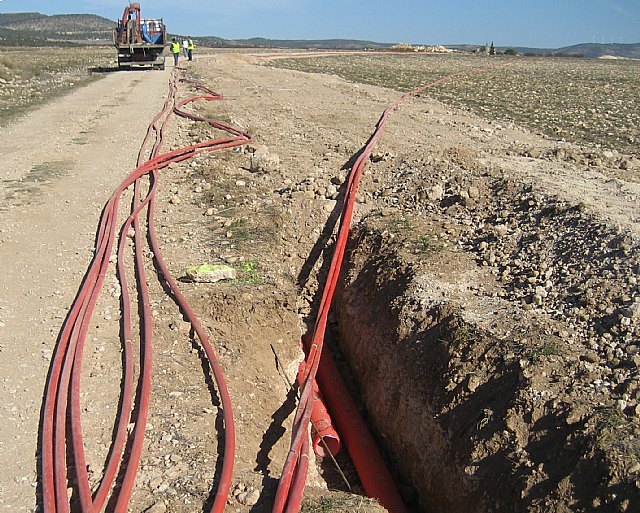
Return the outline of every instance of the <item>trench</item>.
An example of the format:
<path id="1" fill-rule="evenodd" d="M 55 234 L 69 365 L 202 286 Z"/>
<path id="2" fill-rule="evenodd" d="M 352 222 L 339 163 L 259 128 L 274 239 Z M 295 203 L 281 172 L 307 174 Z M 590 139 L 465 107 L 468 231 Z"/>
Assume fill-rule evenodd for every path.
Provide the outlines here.
<path id="1" fill-rule="evenodd" d="M 400 493 L 410 511 L 460 513 L 510 510 L 517 502 L 518 487 L 513 485 L 507 450 L 499 447 L 479 453 L 503 428 L 502 421 L 513 400 L 518 385 L 518 371 L 492 358 L 493 339 L 462 319 L 455 306 L 445 303 L 423 304 L 409 292 L 416 276 L 413 268 L 384 243 L 382 234 L 357 227 L 352 234 L 340 280 L 333 303 L 334 337 L 354 379 L 369 422 L 383 452 L 388 456 Z M 472 372 L 467 364 L 476 360 L 485 362 Z M 476 381 L 478 372 L 484 374 L 484 379 Z"/>

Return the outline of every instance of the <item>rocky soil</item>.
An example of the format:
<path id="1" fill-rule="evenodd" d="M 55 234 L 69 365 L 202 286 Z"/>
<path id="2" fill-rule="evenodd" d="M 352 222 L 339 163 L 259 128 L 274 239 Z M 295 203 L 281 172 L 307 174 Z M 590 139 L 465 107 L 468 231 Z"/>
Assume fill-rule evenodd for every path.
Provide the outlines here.
<path id="1" fill-rule="evenodd" d="M 416 97 L 394 113 L 363 175 L 348 251 L 332 313 L 329 340 L 382 447 L 410 511 L 469 512 L 634 511 L 640 507 L 640 335 L 638 156 L 572 144 L 541 136 L 510 122 L 491 121 L 425 97 Z M 256 136 L 251 146 L 203 156 L 167 169 L 161 177 L 157 224 L 161 243 L 175 277 L 184 277 L 188 268 L 202 264 L 225 264 L 236 269 L 236 279 L 211 284 L 184 280 L 183 290 L 211 336 L 227 376 L 237 423 L 238 450 L 228 511 L 270 512 L 275 487 L 287 452 L 295 395 L 289 387 L 301 358 L 299 339 L 312 325 L 331 251 L 346 175 L 385 107 L 399 96 L 395 90 L 348 82 L 338 76 L 272 68 L 256 56 L 220 54 L 198 57 L 186 72 L 224 95 L 226 100 L 193 107 L 200 113 L 234 124 Z M 152 281 L 156 363 L 151 418 L 132 511 L 200 511 L 209 498 L 216 469 L 219 422 L 217 396 L 190 328 L 156 279 Z M 118 394 L 120 349 L 106 323 L 117 324 L 118 287 L 113 275 L 108 280 L 86 369 L 87 452 L 96 483 L 111 435 L 109 427 L 110 394 Z M 380 507 L 348 491 L 332 462 L 316 458 L 310 474 L 303 511 L 380 511 Z M 220 136 L 208 126 L 176 120 L 168 144 L 173 148 Z M 354 493 L 362 491 L 347 457 L 338 460 Z M 195 94 L 183 83 L 180 97 Z"/>
<path id="2" fill-rule="evenodd" d="M 76 87 L 84 85 L 99 77 L 99 71 L 107 69 L 114 58 L 112 48 L 97 47 L 63 48 L 56 47 L 46 48 L 19 48 L 3 47 L 0 57 L 0 122 L 5 123 L 31 108 L 41 105 L 54 98 L 67 94 Z"/>

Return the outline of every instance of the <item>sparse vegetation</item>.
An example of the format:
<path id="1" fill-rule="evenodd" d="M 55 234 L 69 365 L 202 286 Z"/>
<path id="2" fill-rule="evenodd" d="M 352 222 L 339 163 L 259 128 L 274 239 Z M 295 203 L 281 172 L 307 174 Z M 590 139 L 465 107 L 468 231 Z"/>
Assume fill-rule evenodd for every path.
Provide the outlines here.
<path id="1" fill-rule="evenodd" d="M 600 414 L 597 444 L 606 451 L 616 450 L 628 458 L 631 462 L 640 462 L 640 432 L 637 427 L 618 411 L 610 408 L 604 408 Z"/>
<path id="2" fill-rule="evenodd" d="M 404 217 L 399 218 L 395 218 L 390 220 L 388 228 L 390 232 L 396 234 L 404 232 L 411 231 L 413 227 L 410 221 Z"/>
<path id="3" fill-rule="evenodd" d="M 257 284 L 262 283 L 263 279 L 259 273 L 259 264 L 257 260 L 249 260 L 240 263 L 237 268 L 240 273 L 238 279 L 231 282 L 236 285 L 253 285 Z"/>
<path id="4" fill-rule="evenodd" d="M 350 55 L 317 58 L 273 60 L 272 65 L 310 72 L 331 73 L 352 81 L 377 85 L 408 91 L 452 73 L 463 72 L 454 80 L 428 90 L 424 93 L 458 108 L 469 109 L 481 115 L 504 123 L 513 122 L 544 134 L 552 138 L 614 149 L 627 153 L 635 153 L 640 136 L 640 100 L 636 91 L 640 75 L 640 62 L 626 60 L 587 60 L 546 58 L 514 60 L 492 55 L 490 65 L 500 64 L 498 68 L 481 73 L 463 73 L 488 64 L 487 57 L 463 55 Z"/>
<path id="5" fill-rule="evenodd" d="M 415 244 L 415 250 L 417 253 L 436 252 L 440 252 L 445 249 L 443 245 L 438 243 L 432 236 L 428 235 L 422 235 Z"/>
<path id="6" fill-rule="evenodd" d="M 0 124 L 4 124 L 30 108 L 42 104 L 51 99 L 68 93 L 74 88 L 81 86 L 100 77 L 94 70 L 109 67 L 114 57 L 114 50 L 109 47 L 87 47 L 67 48 L 43 47 L 41 48 L 3 48 L 3 54 L 0 58 L 0 116 Z"/>
<path id="7" fill-rule="evenodd" d="M 303 503 L 301 509 L 301 513 L 339 513 L 348 512 L 353 513 L 363 509 L 365 505 L 369 505 L 376 504 L 374 500 L 359 496 L 353 495 L 340 494 L 336 496 L 312 498 L 306 499 Z"/>
<path id="8" fill-rule="evenodd" d="M 548 342 L 538 347 L 534 347 L 527 349 L 524 356 L 531 361 L 537 361 L 542 357 L 554 355 L 561 355 L 562 351 L 560 347 L 556 344 L 552 342 Z"/>

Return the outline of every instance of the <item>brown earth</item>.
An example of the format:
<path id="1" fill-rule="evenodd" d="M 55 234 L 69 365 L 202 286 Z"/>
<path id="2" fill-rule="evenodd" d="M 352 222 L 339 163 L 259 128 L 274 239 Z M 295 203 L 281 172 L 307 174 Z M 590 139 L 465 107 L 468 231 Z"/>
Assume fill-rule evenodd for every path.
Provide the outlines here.
<path id="1" fill-rule="evenodd" d="M 512 125 L 499 125 L 426 98 L 414 98 L 393 114 L 363 177 L 343 274 L 331 317 L 330 344 L 339 346 L 353 374 L 351 378 L 411 511 L 636 511 L 640 506 L 640 419 L 638 248 L 638 161 L 606 153 L 549 140 Z M 288 445 L 295 398 L 287 383 L 297 371 L 300 337 L 313 322 L 332 246 L 345 176 L 386 106 L 399 97 L 396 91 L 346 82 L 334 76 L 274 69 L 254 56 L 222 54 L 200 57 L 187 68 L 189 74 L 225 96 L 225 101 L 194 107 L 199 113 L 236 125 L 256 136 L 252 146 L 201 156 L 164 171 L 160 183 L 157 224 L 161 245 L 175 277 L 201 263 L 226 263 L 238 269 L 239 278 L 231 283 L 182 283 L 183 290 L 211 337 L 228 379 L 237 425 L 237 454 L 228 511 L 269 511 Z M 7 126 L 1 155 L 0 290 L 1 445 L 4 464 L 0 474 L 0 504 L 5 511 L 35 511 L 38 507 L 37 442 L 42 391 L 56 336 L 89 261 L 100 208 L 132 166 L 146 125 L 162 105 L 169 71 L 115 73 Z M 152 279 L 155 360 L 150 423 L 131 511 L 202 511 L 211 494 L 219 432 L 217 396 L 190 328 L 156 279 Z M 98 481 L 109 442 L 120 380 L 120 347 L 117 337 L 119 291 L 114 273 L 107 280 L 86 353 L 83 403 L 87 454 L 93 481 Z M 345 491 L 332 462 L 317 460 L 310 473 L 303 511 L 374 511 L 380 507 Z M 206 126 L 181 120 L 171 123 L 169 148 L 220 136 Z M 338 458 L 355 492 L 361 489 L 347 459 Z M 195 94 L 183 83 L 180 98 Z"/>

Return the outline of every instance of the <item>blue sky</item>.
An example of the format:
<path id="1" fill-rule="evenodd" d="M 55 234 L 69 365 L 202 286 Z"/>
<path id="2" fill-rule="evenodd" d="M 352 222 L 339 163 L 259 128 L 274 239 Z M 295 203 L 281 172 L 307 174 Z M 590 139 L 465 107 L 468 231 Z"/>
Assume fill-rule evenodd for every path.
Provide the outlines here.
<path id="1" fill-rule="evenodd" d="M 170 31 L 194 36 L 213 35 L 231 39 L 255 37 L 290 39 L 318 39 L 339 38 L 431 44 L 482 44 L 492 42 L 497 46 L 522 46 L 554 48 L 585 42 L 610 43 L 640 43 L 640 0 L 412 0 L 244 0 L 225 2 L 206 0 L 139 0 L 143 17 L 163 17 Z M 114 20 L 120 17 L 127 0 L 0 0 L 0 12 L 40 12 L 46 14 L 93 13 Z"/>

